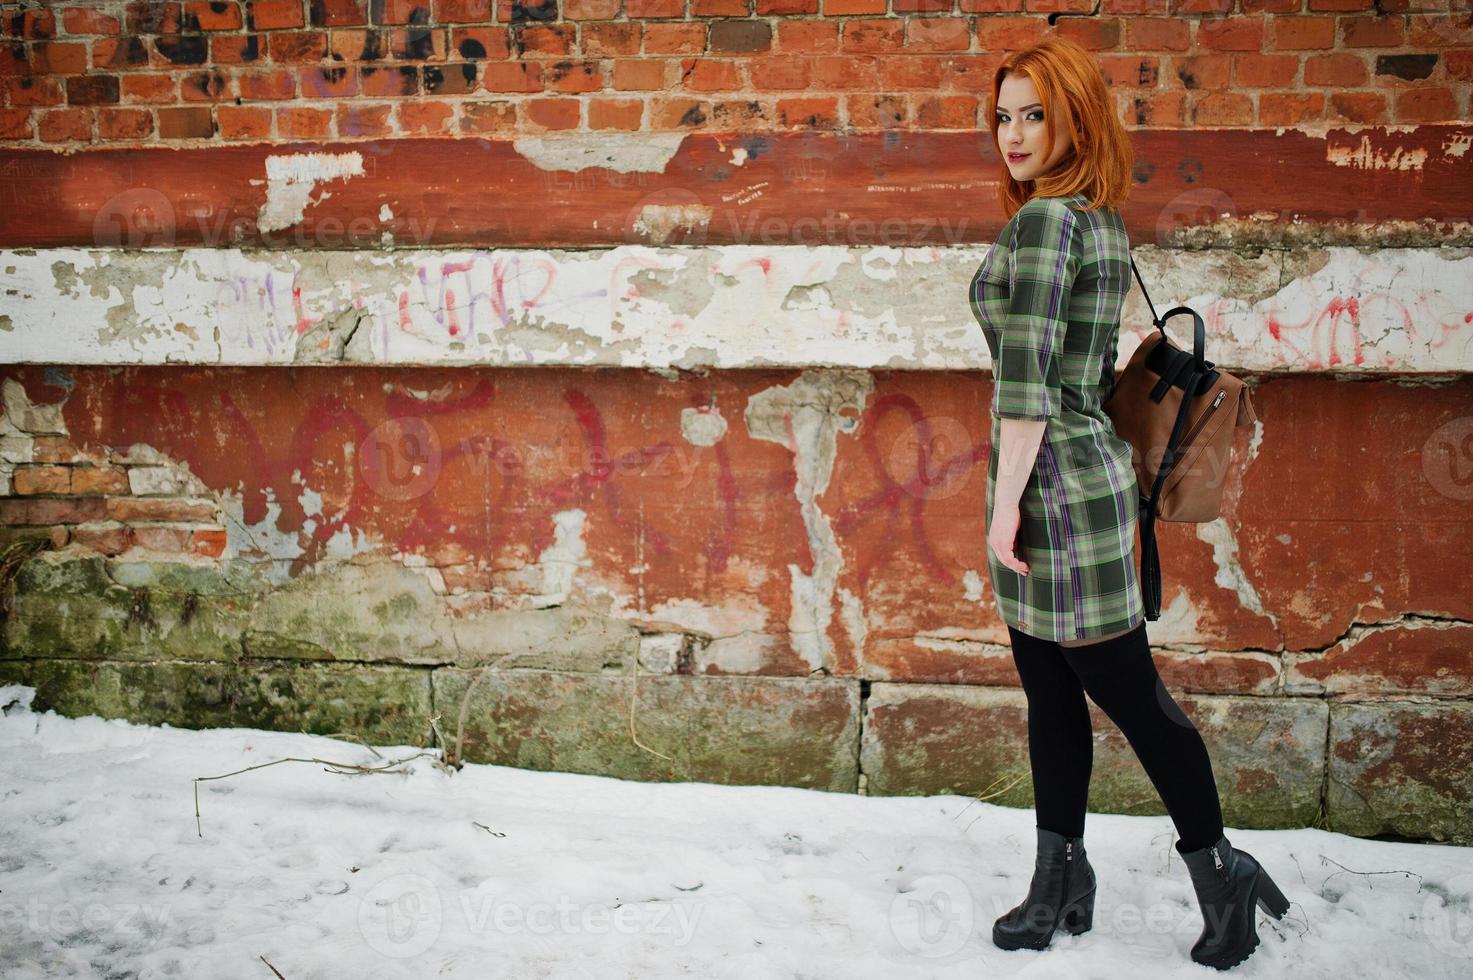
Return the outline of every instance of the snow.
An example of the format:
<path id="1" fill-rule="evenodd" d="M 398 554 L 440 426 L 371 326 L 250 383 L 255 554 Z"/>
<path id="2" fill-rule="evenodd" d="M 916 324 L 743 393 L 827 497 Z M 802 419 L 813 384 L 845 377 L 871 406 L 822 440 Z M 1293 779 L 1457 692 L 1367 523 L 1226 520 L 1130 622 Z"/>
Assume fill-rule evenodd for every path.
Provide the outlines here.
<path id="1" fill-rule="evenodd" d="M 472 763 L 455 772 L 415 746 L 368 747 L 343 739 L 235 728 L 199 731 L 33 712 L 30 687 L 0 685 L 0 977 L 153 978 L 334 978 L 779 978 L 1172 977 L 1217 975 L 1187 957 L 1203 923 L 1167 817 L 1090 814 L 1085 844 L 1100 881 L 1093 930 L 1076 937 L 1059 931 L 1049 951 L 1002 951 L 990 943 L 990 924 L 1025 895 L 1032 870 L 1034 813 L 953 796 L 880 798 L 788 788 L 640 782 Z M 1246 977 L 1464 977 L 1473 975 L 1473 848 L 1362 839 L 1318 830 L 1229 831 L 1229 840 L 1259 858 L 1294 904 L 1284 921 L 1258 914 L 1261 946 L 1232 973 Z M 194 781 L 294 756 L 377 768 L 408 759 L 390 773 L 339 773 L 310 762 L 284 762 L 218 779 Z"/>

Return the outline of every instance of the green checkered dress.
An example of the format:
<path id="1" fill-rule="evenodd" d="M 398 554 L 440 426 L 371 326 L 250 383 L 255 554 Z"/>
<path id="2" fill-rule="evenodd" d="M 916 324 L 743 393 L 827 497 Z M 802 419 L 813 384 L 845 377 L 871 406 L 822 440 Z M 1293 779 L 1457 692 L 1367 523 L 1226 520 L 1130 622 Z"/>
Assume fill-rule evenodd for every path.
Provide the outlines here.
<path id="1" fill-rule="evenodd" d="M 1136 627 L 1145 617 L 1134 552 L 1139 502 L 1130 444 L 1121 438 L 1101 407 L 1113 387 L 1121 307 L 1131 282 L 1128 236 L 1117 210 L 1083 211 L 1084 195 L 1030 199 L 1011 218 L 978 268 L 970 287 L 971 308 L 984 333 L 993 364 L 991 444 L 985 494 L 986 521 L 991 528 L 1001 418 L 1048 420 L 1037 458 L 1020 499 L 1019 557 L 1030 567 L 1026 576 L 1006 568 L 986 547 L 995 603 L 1002 621 L 1029 635 L 1056 640 L 1096 637 Z"/>

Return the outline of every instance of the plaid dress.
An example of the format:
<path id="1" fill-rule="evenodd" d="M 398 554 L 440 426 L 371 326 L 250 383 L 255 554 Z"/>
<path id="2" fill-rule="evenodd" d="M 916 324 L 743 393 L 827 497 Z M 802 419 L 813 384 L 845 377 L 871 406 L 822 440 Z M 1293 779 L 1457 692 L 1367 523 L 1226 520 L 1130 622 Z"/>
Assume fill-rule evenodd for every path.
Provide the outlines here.
<path id="1" fill-rule="evenodd" d="M 1037 458 L 1020 499 L 1019 557 L 1030 567 L 1026 576 L 1006 567 L 986 548 L 996 607 L 1003 621 L 1029 635 L 1052 640 L 1085 639 L 1136 627 L 1145 617 L 1134 552 L 1140 502 L 1129 443 L 1122 439 L 1101 407 L 1112 389 L 1121 307 L 1130 285 L 1129 242 L 1118 210 L 1081 211 L 1085 196 L 1031 198 L 1015 213 L 983 260 L 970 285 L 971 308 L 984 333 L 993 364 L 991 444 L 985 494 L 986 526 L 991 527 L 1002 418 L 1048 420 Z"/>

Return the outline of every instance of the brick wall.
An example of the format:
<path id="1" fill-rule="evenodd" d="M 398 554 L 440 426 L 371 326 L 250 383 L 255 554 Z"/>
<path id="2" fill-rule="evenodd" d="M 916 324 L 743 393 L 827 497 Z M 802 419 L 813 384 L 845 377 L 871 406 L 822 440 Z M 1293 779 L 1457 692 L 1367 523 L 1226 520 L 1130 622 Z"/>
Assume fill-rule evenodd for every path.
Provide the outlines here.
<path id="1" fill-rule="evenodd" d="M 1473 76 L 1473 29 L 1467 0 L 1100 0 L 1098 12 L 1085 0 L 531 0 L 249 0 L 245 2 L 2 2 L 0 141 L 49 145 L 375 139 L 392 136 L 517 134 L 557 131 L 974 130 L 997 59 L 1054 28 L 1094 50 L 1108 73 L 1123 119 L 1137 127 L 1283 127 L 1320 122 L 1402 124 L 1467 119 Z"/>

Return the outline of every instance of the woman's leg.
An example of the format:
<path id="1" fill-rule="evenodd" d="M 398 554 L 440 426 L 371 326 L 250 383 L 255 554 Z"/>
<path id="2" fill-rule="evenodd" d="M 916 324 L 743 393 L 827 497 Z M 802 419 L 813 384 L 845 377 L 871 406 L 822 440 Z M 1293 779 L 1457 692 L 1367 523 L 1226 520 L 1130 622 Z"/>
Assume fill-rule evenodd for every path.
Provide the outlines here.
<path id="1" fill-rule="evenodd" d="M 1034 637 L 1008 626 L 1012 651 L 1028 703 L 1029 756 L 1033 780 L 1037 826 L 1069 838 L 1083 835 L 1093 744 L 1090 717 L 1080 680 L 1066 662 L 1054 641 Z"/>
<path id="2" fill-rule="evenodd" d="M 1173 820 L 1182 846 L 1190 850 L 1211 845 L 1223 835 L 1223 829 L 1219 798 L 1208 752 L 1198 730 L 1166 689 L 1153 661 L 1144 621 L 1137 628 L 1119 636 L 1083 646 L 1060 646 L 1060 652 L 1078 677 L 1088 695 L 1121 730 L 1140 760 Z"/>

